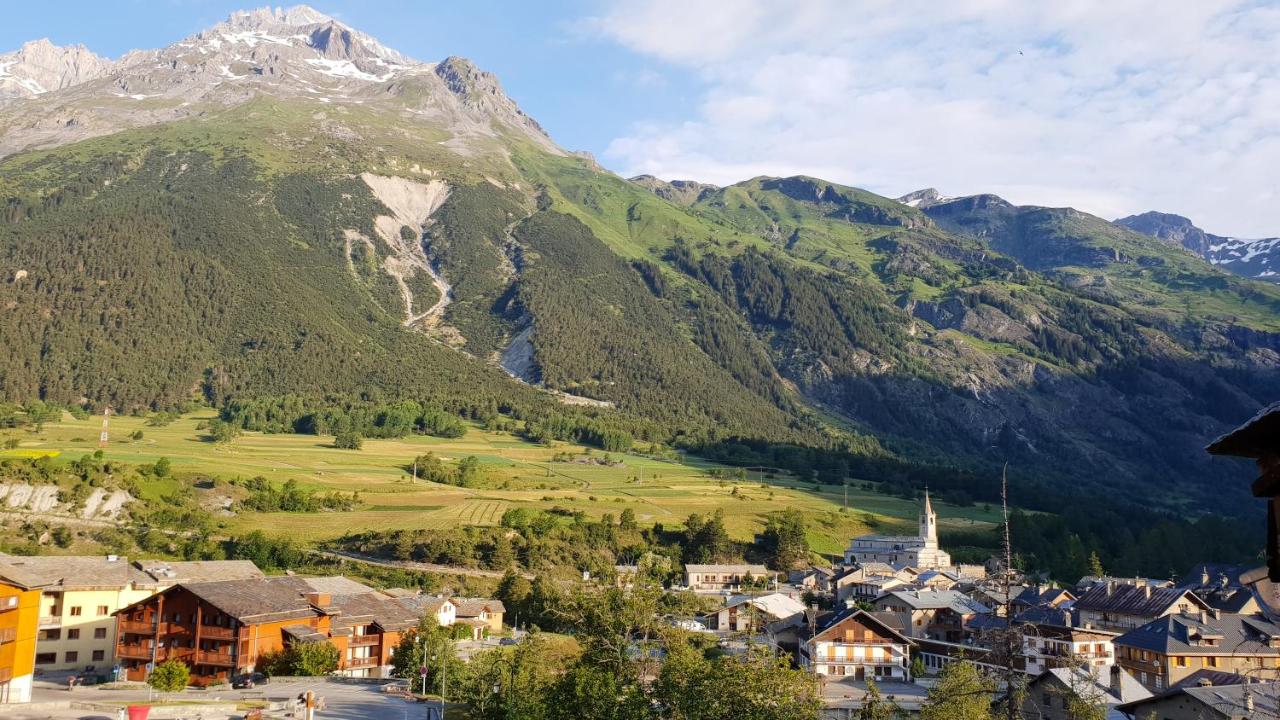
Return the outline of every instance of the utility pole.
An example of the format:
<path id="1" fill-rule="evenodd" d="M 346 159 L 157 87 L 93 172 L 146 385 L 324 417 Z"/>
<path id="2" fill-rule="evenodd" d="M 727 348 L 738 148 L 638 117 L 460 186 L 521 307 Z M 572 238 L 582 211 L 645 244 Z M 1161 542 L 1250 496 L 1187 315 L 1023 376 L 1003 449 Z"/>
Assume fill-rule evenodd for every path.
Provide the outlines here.
<path id="1" fill-rule="evenodd" d="M 111 412 L 111 408 L 108 404 L 104 409 L 101 429 L 99 441 L 99 447 L 104 448 L 108 447 L 109 441 L 109 416 Z"/>

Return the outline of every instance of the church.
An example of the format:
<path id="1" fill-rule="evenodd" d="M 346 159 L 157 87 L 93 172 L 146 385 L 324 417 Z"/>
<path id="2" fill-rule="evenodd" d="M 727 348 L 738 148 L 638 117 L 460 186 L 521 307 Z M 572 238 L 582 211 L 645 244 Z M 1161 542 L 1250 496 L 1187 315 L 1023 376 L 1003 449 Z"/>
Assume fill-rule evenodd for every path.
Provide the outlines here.
<path id="1" fill-rule="evenodd" d="M 844 556 L 845 564 L 880 562 L 890 565 L 897 569 L 911 567 L 920 570 L 949 568 L 952 564 L 950 555 L 939 548 L 937 537 L 937 518 L 932 508 L 929 495 L 926 488 L 923 509 L 919 517 L 919 532 L 917 536 L 864 535 L 853 539 Z"/>

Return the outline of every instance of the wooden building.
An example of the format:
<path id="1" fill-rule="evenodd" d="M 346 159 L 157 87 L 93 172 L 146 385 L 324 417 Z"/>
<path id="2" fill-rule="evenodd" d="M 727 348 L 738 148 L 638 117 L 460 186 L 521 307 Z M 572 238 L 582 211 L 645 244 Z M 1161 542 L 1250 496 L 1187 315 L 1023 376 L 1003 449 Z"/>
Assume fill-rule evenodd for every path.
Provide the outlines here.
<path id="1" fill-rule="evenodd" d="M 910 649 L 913 641 L 892 627 L 888 620 L 860 609 L 850 609 L 831 615 L 815 628 L 813 634 L 800 643 L 800 664 L 817 675 L 906 682 L 910 680 Z"/>
<path id="2" fill-rule="evenodd" d="M 203 686 L 256 672 L 260 658 L 298 642 L 330 642 L 340 650 L 339 674 L 363 677 L 386 677 L 392 652 L 402 632 L 417 625 L 418 616 L 379 592 L 344 578 L 309 578 L 281 577 L 180 584 L 118 611 L 117 653 L 128 680 L 145 680 L 154 665 L 175 658 L 190 666 L 193 685 Z"/>

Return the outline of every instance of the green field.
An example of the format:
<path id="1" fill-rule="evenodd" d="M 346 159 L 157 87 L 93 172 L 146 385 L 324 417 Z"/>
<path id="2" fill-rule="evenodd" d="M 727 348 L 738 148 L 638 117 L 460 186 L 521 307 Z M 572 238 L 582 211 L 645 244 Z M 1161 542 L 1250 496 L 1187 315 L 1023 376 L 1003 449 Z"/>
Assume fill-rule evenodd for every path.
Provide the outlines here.
<path id="1" fill-rule="evenodd" d="M 247 513 L 222 520 L 229 535 L 255 529 L 311 541 L 331 539 L 352 531 L 433 528 L 498 524 L 507 508 L 522 507 L 581 509 L 594 518 L 631 508 L 640 523 L 679 526 L 688 515 L 724 509 L 728 531 L 737 539 L 748 540 L 761 529 L 768 513 L 788 508 L 804 510 L 815 551 L 840 553 L 850 537 L 869 530 L 896 531 L 914 528 L 918 509 L 913 502 L 849 487 L 847 512 L 840 512 L 844 494 L 840 487 L 816 487 L 788 475 L 760 476 L 754 471 L 748 481 L 723 481 L 707 474 L 714 466 L 691 458 L 679 463 L 626 454 L 613 456 L 620 466 L 551 461 L 557 453 L 586 453 L 588 448 L 560 442 L 554 448 L 531 444 L 509 434 L 470 427 L 463 438 L 449 439 L 421 436 L 384 440 L 366 439 L 362 450 L 335 450 L 330 436 L 246 433 L 225 447 L 205 441 L 196 425 L 214 418 L 213 410 L 185 416 L 164 427 L 152 427 L 141 417 L 112 417 L 108 459 L 147 464 L 167 456 L 178 479 L 152 482 L 142 492 L 155 499 L 189 486 L 197 492 L 192 481 L 202 475 L 226 479 L 261 475 L 280 484 L 289 479 L 318 491 L 361 492 L 362 507 L 351 512 L 301 513 Z M 38 453 L 57 452 L 66 459 L 97 451 L 100 417 L 78 420 L 66 415 L 60 422 L 47 425 L 41 433 L 11 432 L 21 443 L 12 456 L 30 457 Z M 487 476 L 481 488 L 463 488 L 414 480 L 405 468 L 416 456 L 429 451 L 450 462 L 474 455 L 483 463 Z M 997 519 L 991 510 L 937 506 L 943 529 L 982 527 Z M 142 431 L 142 440 L 129 439 L 135 431 Z"/>

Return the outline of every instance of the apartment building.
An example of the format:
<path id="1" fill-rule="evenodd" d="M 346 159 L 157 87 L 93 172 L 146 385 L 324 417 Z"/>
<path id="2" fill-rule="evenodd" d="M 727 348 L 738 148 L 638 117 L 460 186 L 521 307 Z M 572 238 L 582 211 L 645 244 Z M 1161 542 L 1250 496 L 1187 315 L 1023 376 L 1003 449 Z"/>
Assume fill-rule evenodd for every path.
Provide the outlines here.
<path id="1" fill-rule="evenodd" d="M 0 704 L 30 702 L 34 675 L 34 661 L 39 618 L 41 593 L 38 579 L 16 568 L 0 563 Z"/>
<path id="2" fill-rule="evenodd" d="M 1272 682 L 1280 680 L 1280 627 L 1258 615 L 1240 615 L 1211 610 L 1180 613 L 1159 618 L 1148 624 L 1119 636 L 1114 641 L 1118 663 L 1132 673 L 1143 685 L 1156 692 L 1168 690 L 1199 670 L 1237 673 L 1258 681 Z"/>
<path id="3" fill-rule="evenodd" d="M 103 556 L 7 556 L 2 559 L 5 564 L 22 572 L 41 588 L 35 667 L 43 672 L 94 670 L 101 674 L 110 674 L 115 665 L 116 626 L 115 611 L 146 598 L 178 582 L 263 576 L 261 571 L 249 561 L 195 561 L 191 562 L 145 561 L 131 564 L 125 556 L 107 555 Z"/>
<path id="4" fill-rule="evenodd" d="M 417 625 L 418 615 L 381 593 L 343 577 L 309 578 L 287 576 L 180 584 L 119 610 L 119 638 L 116 649 L 128 680 L 145 680 L 153 664 L 172 659 L 182 660 L 191 670 L 192 683 L 203 687 L 255 672 L 261 656 L 300 642 L 329 642 L 339 649 L 339 674 L 357 677 L 389 677 L 392 652 L 403 632 Z"/>

